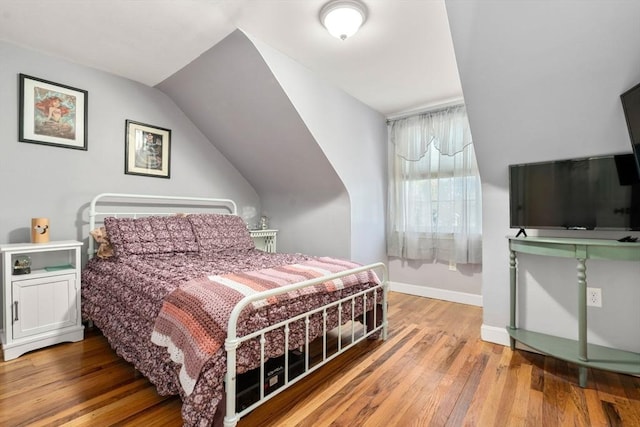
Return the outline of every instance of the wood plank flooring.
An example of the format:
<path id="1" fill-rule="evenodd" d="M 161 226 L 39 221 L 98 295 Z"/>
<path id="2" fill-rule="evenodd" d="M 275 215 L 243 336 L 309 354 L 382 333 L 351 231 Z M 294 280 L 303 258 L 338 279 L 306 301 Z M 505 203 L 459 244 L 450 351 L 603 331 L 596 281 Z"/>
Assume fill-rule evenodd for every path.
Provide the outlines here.
<path id="1" fill-rule="evenodd" d="M 390 293 L 390 327 L 388 341 L 367 341 L 352 349 L 347 357 L 341 356 L 322 369 L 273 399 L 240 421 L 239 427 L 268 426 L 563 426 L 640 426 L 640 378 L 590 369 L 587 389 L 577 385 L 577 367 L 555 359 L 484 342 L 478 337 L 483 315 L 480 308 L 394 293 Z M 152 385 L 112 351 L 98 330 L 86 331 L 86 339 L 79 343 L 62 344 L 26 354 L 15 360 L 0 363 L 0 426 L 181 426 L 180 400 L 175 397 L 158 396 Z"/>

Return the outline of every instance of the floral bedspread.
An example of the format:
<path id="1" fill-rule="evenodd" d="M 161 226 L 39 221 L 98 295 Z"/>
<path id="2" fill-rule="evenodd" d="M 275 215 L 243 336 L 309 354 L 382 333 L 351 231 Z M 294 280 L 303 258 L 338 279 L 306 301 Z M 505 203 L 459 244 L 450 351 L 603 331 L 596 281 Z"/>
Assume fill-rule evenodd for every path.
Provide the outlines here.
<path id="1" fill-rule="evenodd" d="M 91 259 L 82 273 L 82 311 L 84 320 L 92 320 L 107 338 L 117 354 L 132 364 L 154 384 L 160 394 L 179 394 L 183 401 L 182 416 L 186 426 L 210 426 L 221 417 L 216 412 L 221 401 L 226 360 L 224 348 L 218 348 L 204 364 L 191 393 L 186 393 L 180 384 L 180 365 L 171 360 L 168 353 L 150 341 L 155 322 L 168 295 L 198 278 L 274 268 L 285 265 L 304 263 L 317 258 L 304 255 L 267 253 L 255 249 L 222 251 L 205 255 L 196 253 L 134 255 L 111 259 Z M 305 295 L 283 304 L 268 305 L 257 310 L 243 325 L 247 331 L 260 329 L 267 322 L 276 322 L 306 311 L 312 306 L 318 306 L 368 288 L 368 283 L 358 285 L 328 293 Z M 241 373 L 259 366 L 259 343 L 250 341 L 239 347 L 237 371 Z M 269 338 L 270 345 L 266 350 L 266 357 L 274 357 L 284 353 L 284 338 L 282 333 L 274 333 Z M 291 331 L 290 348 L 302 345 L 305 333 Z M 337 327 L 338 315 L 335 311 L 328 314 L 327 327 Z M 354 316 L 362 315 L 363 305 L 360 301 L 356 304 Z M 323 330 L 317 325 L 309 332 L 317 337 Z M 350 318 L 351 314 L 343 312 L 343 318 Z"/>

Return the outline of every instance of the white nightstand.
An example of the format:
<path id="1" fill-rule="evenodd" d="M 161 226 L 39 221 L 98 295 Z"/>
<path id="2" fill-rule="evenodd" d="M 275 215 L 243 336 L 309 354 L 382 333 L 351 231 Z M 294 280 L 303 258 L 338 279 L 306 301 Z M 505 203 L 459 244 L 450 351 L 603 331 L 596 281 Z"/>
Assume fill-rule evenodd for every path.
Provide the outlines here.
<path id="1" fill-rule="evenodd" d="M 264 250 L 262 251 L 276 253 L 276 242 L 277 234 L 278 230 L 269 229 L 265 230 L 249 230 L 251 236 L 254 240 L 257 249 Z"/>
<path id="2" fill-rule="evenodd" d="M 80 251 L 83 243 L 76 241 L 59 241 L 55 242 L 33 244 L 29 243 L 0 245 L 0 252 L 2 256 L 2 303 L 0 307 L 0 313 L 2 329 L 0 336 L 5 361 L 16 358 L 26 352 L 58 343 L 70 341 L 79 341 L 83 339 L 83 327 L 81 323 L 80 302 L 80 268 L 81 262 Z M 31 259 L 30 274 L 13 274 L 17 258 L 25 256 Z"/>

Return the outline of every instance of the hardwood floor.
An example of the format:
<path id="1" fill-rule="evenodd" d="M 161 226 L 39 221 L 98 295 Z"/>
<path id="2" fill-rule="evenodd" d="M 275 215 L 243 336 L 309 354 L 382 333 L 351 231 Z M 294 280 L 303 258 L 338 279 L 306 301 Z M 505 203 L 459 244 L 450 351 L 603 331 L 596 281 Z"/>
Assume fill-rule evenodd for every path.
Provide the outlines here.
<path id="1" fill-rule="evenodd" d="M 242 419 L 239 426 L 541 426 L 640 426 L 640 378 L 589 369 L 588 387 L 583 389 L 577 385 L 577 367 L 555 359 L 484 342 L 479 339 L 482 312 L 480 308 L 394 293 L 390 293 L 390 327 L 388 340 L 366 342 L 353 349 L 347 356 L 335 359 L 329 366 L 307 378 Z M 179 398 L 158 396 L 154 388 L 127 363 L 115 355 L 98 331 L 86 331 L 86 339 L 79 343 L 62 344 L 26 354 L 15 360 L 0 363 L 0 426 L 107 426 L 181 426 Z"/>

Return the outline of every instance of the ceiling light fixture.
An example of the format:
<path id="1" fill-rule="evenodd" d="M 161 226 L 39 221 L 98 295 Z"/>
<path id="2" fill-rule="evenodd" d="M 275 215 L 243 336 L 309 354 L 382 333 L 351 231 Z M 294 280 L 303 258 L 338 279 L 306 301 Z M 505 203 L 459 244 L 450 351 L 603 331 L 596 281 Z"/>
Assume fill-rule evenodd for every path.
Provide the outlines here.
<path id="1" fill-rule="evenodd" d="M 320 20 L 323 25 L 328 31 L 333 36 L 343 40 L 355 34 L 364 23 L 367 17 L 367 10 L 365 5 L 357 0 L 333 0 L 324 5 L 320 11 Z"/>

